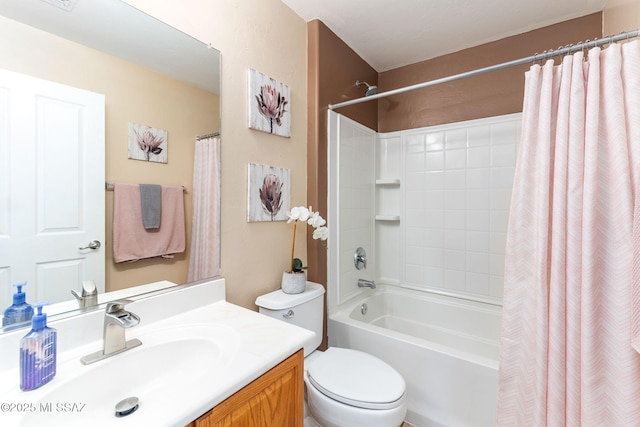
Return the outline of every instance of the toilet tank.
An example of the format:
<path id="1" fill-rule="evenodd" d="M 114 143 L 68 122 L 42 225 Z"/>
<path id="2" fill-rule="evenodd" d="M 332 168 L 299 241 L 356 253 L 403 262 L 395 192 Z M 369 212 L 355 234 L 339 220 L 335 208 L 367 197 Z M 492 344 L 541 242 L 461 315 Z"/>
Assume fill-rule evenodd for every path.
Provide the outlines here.
<path id="1" fill-rule="evenodd" d="M 322 338 L 324 303 L 324 296 L 325 290 L 323 286 L 317 283 L 307 281 L 305 291 L 298 294 L 286 294 L 281 290 L 277 290 L 267 294 L 259 296 L 254 303 L 259 307 L 259 312 L 266 315 L 285 322 L 313 331 L 316 335 L 315 339 L 309 344 L 304 347 L 304 356 L 306 356 L 315 350 L 320 345 Z"/>

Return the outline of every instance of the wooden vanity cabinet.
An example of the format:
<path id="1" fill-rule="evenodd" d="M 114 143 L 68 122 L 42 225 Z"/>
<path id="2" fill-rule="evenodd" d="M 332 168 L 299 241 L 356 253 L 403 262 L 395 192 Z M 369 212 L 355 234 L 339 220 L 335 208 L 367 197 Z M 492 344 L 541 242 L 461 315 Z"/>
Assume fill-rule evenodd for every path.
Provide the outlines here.
<path id="1" fill-rule="evenodd" d="M 191 423 L 187 427 L 302 427 L 304 415 L 303 350 L 300 350 L 255 380 Z"/>

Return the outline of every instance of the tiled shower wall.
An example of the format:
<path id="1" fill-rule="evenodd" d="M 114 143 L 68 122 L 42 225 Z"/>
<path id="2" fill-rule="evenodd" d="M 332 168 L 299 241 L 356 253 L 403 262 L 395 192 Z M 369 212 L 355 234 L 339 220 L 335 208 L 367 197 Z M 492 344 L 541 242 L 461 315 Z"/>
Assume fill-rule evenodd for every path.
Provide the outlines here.
<path id="1" fill-rule="evenodd" d="M 517 114 L 383 134 L 378 134 L 341 115 L 330 112 L 329 176 L 329 226 L 330 230 L 329 281 L 336 284 L 329 287 L 329 303 L 330 309 L 359 293 L 356 283 L 358 278 L 374 279 L 377 283 L 381 283 L 455 295 L 500 304 L 502 297 L 505 241 L 516 154 L 521 128 L 521 114 Z M 354 268 L 353 254 L 358 245 L 366 249 L 368 257 L 368 269 L 359 271 Z"/>
<path id="2" fill-rule="evenodd" d="M 330 170 L 329 187 L 329 207 L 328 226 L 330 231 L 329 280 L 336 285 L 329 287 L 329 301 L 330 307 L 345 301 L 358 293 L 357 280 L 360 278 L 374 280 L 375 265 L 373 224 L 374 218 L 374 201 L 373 182 L 375 174 L 374 159 L 377 133 L 345 117 L 332 112 L 330 116 L 330 128 L 329 166 Z M 366 269 L 356 270 L 354 266 L 354 253 L 359 246 L 366 250 L 368 261 Z"/>
<path id="3" fill-rule="evenodd" d="M 400 213 L 399 220 L 380 214 L 376 223 L 376 239 L 379 280 L 394 284 L 457 295 L 500 303 L 503 291 L 504 249 L 517 147 L 521 128 L 521 114 L 510 115 L 380 135 L 377 146 L 377 210 L 382 214 L 394 209 Z M 388 193 L 394 192 L 395 178 L 399 179 L 396 202 Z"/>

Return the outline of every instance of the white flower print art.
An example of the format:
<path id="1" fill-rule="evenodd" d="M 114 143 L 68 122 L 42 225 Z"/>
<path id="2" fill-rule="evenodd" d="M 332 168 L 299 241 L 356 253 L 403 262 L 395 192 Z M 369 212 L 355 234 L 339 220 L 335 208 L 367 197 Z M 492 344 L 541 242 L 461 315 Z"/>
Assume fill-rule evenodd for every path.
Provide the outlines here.
<path id="1" fill-rule="evenodd" d="M 154 128 L 136 123 L 129 123 L 128 134 L 128 159 L 142 160 L 152 162 L 167 163 L 168 159 L 168 135 L 166 130 Z"/>
<path id="2" fill-rule="evenodd" d="M 291 137 L 290 90 L 288 86 L 273 79 L 253 69 L 249 69 L 249 128 L 285 137 Z"/>
<path id="3" fill-rule="evenodd" d="M 248 167 L 248 200 L 247 205 L 248 207 L 247 222 L 274 221 L 278 221 L 287 220 L 287 212 L 290 207 L 290 170 L 285 168 L 281 168 L 265 165 L 250 163 Z"/>

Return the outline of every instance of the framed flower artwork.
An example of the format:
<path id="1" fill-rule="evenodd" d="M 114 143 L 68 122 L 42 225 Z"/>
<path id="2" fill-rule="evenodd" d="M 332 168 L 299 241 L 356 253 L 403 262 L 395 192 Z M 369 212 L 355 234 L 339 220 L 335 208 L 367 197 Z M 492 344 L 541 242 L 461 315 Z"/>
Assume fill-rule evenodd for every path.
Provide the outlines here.
<path id="1" fill-rule="evenodd" d="M 291 137 L 290 90 L 288 86 L 273 79 L 253 69 L 249 69 L 249 114 L 249 128 L 285 137 Z"/>
<path id="2" fill-rule="evenodd" d="M 280 221 L 287 220 L 287 212 L 290 208 L 290 170 L 285 168 L 281 168 L 265 165 L 249 163 L 248 172 L 248 209 L 247 222 L 275 221 Z"/>
<path id="3" fill-rule="evenodd" d="M 141 160 L 152 162 L 167 163 L 168 159 L 168 135 L 166 130 L 151 127 L 135 123 L 130 122 L 128 129 L 128 159 Z"/>

